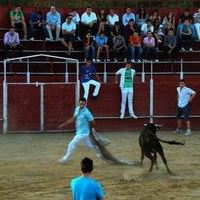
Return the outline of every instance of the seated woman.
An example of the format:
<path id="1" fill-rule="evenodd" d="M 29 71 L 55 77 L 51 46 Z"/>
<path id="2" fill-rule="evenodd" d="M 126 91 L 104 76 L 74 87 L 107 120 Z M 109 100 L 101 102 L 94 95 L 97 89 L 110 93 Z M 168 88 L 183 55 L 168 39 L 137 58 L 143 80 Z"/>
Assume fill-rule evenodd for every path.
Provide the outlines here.
<path id="1" fill-rule="evenodd" d="M 162 24 L 164 27 L 163 27 L 166 33 L 167 33 L 169 29 L 171 29 L 175 30 L 175 16 L 173 15 L 173 11 L 169 11 L 169 12 L 164 18 Z"/>
<path id="2" fill-rule="evenodd" d="M 97 16 L 98 21 L 99 25 L 99 29 L 98 30 L 97 35 L 99 35 L 101 31 L 104 31 L 107 36 L 108 32 L 106 27 L 107 19 L 107 15 L 104 8 L 101 8 L 99 14 Z"/>
<path id="3" fill-rule="evenodd" d="M 161 16 L 159 14 L 158 9 L 154 9 L 152 13 L 149 17 L 149 18 L 152 22 L 156 19 L 158 19 L 161 24 Z"/>
<path id="4" fill-rule="evenodd" d="M 146 21 L 148 18 L 148 14 L 146 12 L 145 8 L 141 8 L 139 11 L 139 12 L 136 16 L 136 24 L 141 28 L 142 25 L 146 23 Z"/>

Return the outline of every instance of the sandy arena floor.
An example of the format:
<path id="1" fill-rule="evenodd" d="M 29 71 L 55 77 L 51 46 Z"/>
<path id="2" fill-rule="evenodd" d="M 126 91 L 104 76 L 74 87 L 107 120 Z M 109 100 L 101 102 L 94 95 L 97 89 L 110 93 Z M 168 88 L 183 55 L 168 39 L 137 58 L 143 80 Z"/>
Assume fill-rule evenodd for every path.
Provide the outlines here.
<path id="1" fill-rule="evenodd" d="M 164 165 L 158 156 L 159 169 L 154 169 L 152 173 L 147 172 L 151 162 L 145 158 L 143 167 L 130 166 L 110 165 L 102 162 L 96 158 L 92 151 L 83 145 L 80 145 L 75 151 L 69 162 L 64 165 L 60 164 L 56 161 L 64 155 L 66 146 L 73 136 L 73 133 L 43 134 L 16 134 L 0 135 L 0 200 L 71 200 L 70 181 L 73 177 L 80 175 L 80 161 L 83 157 L 88 156 L 94 160 L 95 169 L 93 172 L 92 177 L 101 182 L 105 192 L 107 199 L 112 200 L 200 200 L 200 132 L 194 132 L 192 136 L 176 135 L 170 132 L 158 132 L 159 138 L 170 140 L 175 139 L 186 142 L 185 146 L 171 146 L 167 144 L 162 144 L 170 168 L 173 174 L 168 174 Z M 112 133 L 101 133 L 113 142 L 107 148 L 119 159 L 140 161 L 140 149 L 138 143 L 139 132 L 114 132 Z"/>

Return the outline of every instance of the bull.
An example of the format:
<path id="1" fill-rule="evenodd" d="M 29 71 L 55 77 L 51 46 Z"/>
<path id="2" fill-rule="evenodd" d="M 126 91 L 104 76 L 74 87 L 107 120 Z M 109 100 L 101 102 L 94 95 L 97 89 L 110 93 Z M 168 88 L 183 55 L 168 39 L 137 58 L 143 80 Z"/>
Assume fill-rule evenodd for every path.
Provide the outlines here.
<path id="1" fill-rule="evenodd" d="M 160 129 L 161 125 L 157 125 L 153 123 L 147 123 L 149 124 L 145 124 L 141 132 L 139 139 L 139 144 L 141 148 L 141 160 L 140 165 L 142 166 L 143 161 L 145 156 L 151 160 L 151 164 L 149 170 L 149 172 L 152 172 L 154 164 L 157 165 L 157 153 L 159 154 L 163 161 L 167 169 L 167 172 L 170 173 L 172 173 L 171 172 L 168 166 L 167 161 L 165 157 L 163 149 L 160 143 L 161 142 L 173 145 L 184 145 L 184 143 L 174 141 L 167 141 L 159 139 L 156 134 L 157 130 Z"/>

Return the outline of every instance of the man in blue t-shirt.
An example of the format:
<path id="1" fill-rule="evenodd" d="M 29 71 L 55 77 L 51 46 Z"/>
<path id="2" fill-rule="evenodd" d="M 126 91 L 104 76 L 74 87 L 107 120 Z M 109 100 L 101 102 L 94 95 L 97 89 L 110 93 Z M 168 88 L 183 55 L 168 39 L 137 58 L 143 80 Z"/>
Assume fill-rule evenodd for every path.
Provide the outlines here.
<path id="1" fill-rule="evenodd" d="M 73 200 L 105 200 L 104 193 L 102 188 L 99 182 L 95 181 L 94 179 L 90 178 L 90 174 L 92 173 L 93 169 L 93 161 L 89 158 L 85 157 L 81 162 L 81 166 L 82 176 L 72 179 L 71 184 L 71 188 L 72 192 Z"/>
<path id="2" fill-rule="evenodd" d="M 32 40 L 33 42 L 34 38 L 34 30 L 37 29 L 42 29 L 46 40 L 49 36 L 46 28 L 45 22 L 46 24 L 45 20 L 45 17 L 42 12 L 43 11 L 39 10 L 36 12 L 31 13 L 31 14 L 29 18 L 30 32 L 30 40 Z"/>
<path id="3" fill-rule="evenodd" d="M 98 152 L 95 148 L 90 139 L 90 129 L 94 128 L 95 124 L 95 122 L 93 116 L 87 107 L 87 103 L 85 98 L 81 98 L 79 102 L 79 106 L 76 107 L 73 115 L 70 119 L 63 123 L 59 125 L 59 127 L 60 129 L 64 127 L 66 125 L 76 122 L 76 134 L 70 143 L 69 142 L 68 148 L 66 153 L 62 158 L 58 160 L 58 162 L 63 163 L 67 162 L 69 158 L 73 153 L 77 145 L 82 141 L 86 144 L 85 145 L 92 149 L 97 155 L 97 157 L 99 157 Z"/>
<path id="4" fill-rule="evenodd" d="M 84 90 L 84 98 L 87 100 L 89 93 L 90 85 L 94 85 L 95 87 L 93 94 L 93 97 L 95 100 L 99 92 L 100 88 L 101 85 L 100 80 L 97 73 L 94 65 L 93 65 L 91 60 L 87 59 L 86 64 L 82 66 L 80 70 L 81 78 L 81 82 L 83 86 Z M 92 79 L 94 78 L 93 77 L 95 74 L 97 81 Z"/>

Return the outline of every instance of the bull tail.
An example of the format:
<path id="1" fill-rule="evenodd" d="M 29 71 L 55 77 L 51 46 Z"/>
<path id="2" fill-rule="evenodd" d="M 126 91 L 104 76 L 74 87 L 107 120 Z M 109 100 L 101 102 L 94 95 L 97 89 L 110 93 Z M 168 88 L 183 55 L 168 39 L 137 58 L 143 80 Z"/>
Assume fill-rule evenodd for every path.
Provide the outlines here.
<path id="1" fill-rule="evenodd" d="M 158 138 L 158 140 L 164 143 L 166 143 L 172 145 L 184 145 L 185 144 L 185 140 L 184 142 L 178 142 L 174 140 L 170 141 L 166 141 Z"/>

